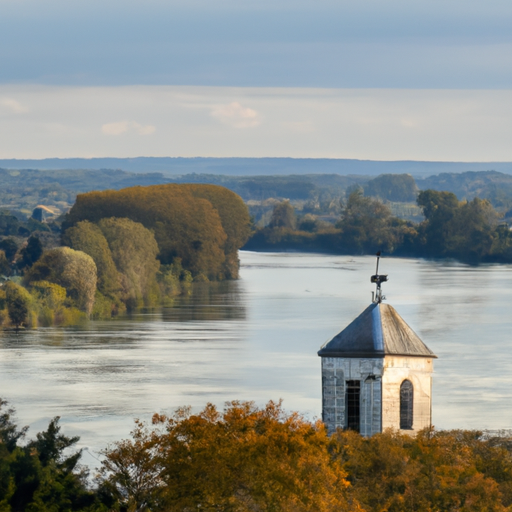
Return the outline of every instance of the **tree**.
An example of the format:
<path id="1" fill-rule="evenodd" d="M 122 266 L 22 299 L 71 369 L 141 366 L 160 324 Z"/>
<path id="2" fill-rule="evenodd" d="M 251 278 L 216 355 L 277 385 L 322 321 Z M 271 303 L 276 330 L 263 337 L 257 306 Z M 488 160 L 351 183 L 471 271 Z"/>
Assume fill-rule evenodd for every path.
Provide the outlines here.
<path id="1" fill-rule="evenodd" d="M 27 322 L 29 312 L 29 308 L 31 300 L 29 293 L 22 287 L 8 280 L 4 287 L 6 294 L 6 298 L 8 313 L 11 322 L 15 327 L 17 331 L 21 326 Z"/>
<path id="2" fill-rule="evenodd" d="M 320 511 L 359 511 L 357 504 L 348 502 L 346 473 L 338 462 L 329 455 L 330 440 L 321 422 L 312 424 L 296 413 L 286 414 L 280 404 L 270 402 L 260 410 L 251 403 L 230 402 L 221 414 L 211 403 L 199 414 L 193 416 L 188 408 L 181 409 L 172 417 L 155 415 L 153 419 L 154 429 L 138 421 L 131 440 L 122 441 L 106 452 L 102 472 L 106 487 L 121 505 L 131 510 L 177 511 L 188 510 L 264 511 Z"/>
<path id="3" fill-rule="evenodd" d="M 222 226 L 227 236 L 224 246 L 225 260 L 223 266 L 224 276 L 229 279 L 235 279 L 239 277 L 239 270 L 238 249 L 242 247 L 247 241 L 250 235 L 251 229 L 251 223 L 248 209 L 242 198 L 227 188 L 213 185 L 181 185 L 190 192 L 193 197 L 206 199 L 210 202 L 217 212 L 220 218 Z"/>
<path id="4" fill-rule="evenodd" d="M 43 252 L 43 247 L 39 237 L 33 235 L 29 237 L 26 247 L 21 250 L 21 257 L 20 268 L 26 268 L 31 267 L 41 256 Z"/>
<path id="5" fill-rule="evenodd" d="M 510 508 L 510 499 L 512 462 L 509 449 L 510 438 L 486 439 L 479 431 L 438 431 L 427 429 L 413 437 L 396 432 L 388 431 L 365 439 L 355 432 L 338 430 L 332 439 L 331 452 L 348 474 L 351 484 L 350 495 L 359 502 L 364 510 L 373 511 L 406 512 L 413 511 L 422 512 L 458 510 L 468 512 L 504 512 Z"/>
<path id="6" fill-rule="evenodd" d="M 490 203 L 476 198 L 469 202 L 459 202 L 455 195 L 449 192 L 440 192 L 432 190 L 421 191 L 418 197 L 418 205 L 422 207 L 426 220 L 419 228 L 423 239 L 423 249 L 427 256 L 442 257 L 452 257 L 473 263 L 477 263 L 491 254 L 494 240 L 498 216 Z"/>
<path id="7" fill-rule="evenodd" d="M 3 250 L 0 250 L 0 274 L 6 276 L 4 275 L 9 275 L 11 271 L 11 268 L 10 263 L 5 254 Z"/>
<path id="8" fill-rule="evenodd" d="M 344 250 L 356 254 L 363 254 L 374 253 L 378 250 L 383 250 L 391 254 L 400 243 L 400 228 L 407 223 L 398 221 L 392 217 L 390 209 L 380 201 L 374 198 L 364 197 L 360 191 L 355 191 L 350 194 L 337 227 L 341 228 L 340 245 Z"/>
<path id="9" fill-rule="evenodd" d="M 68 247 L 60 247 L 46 252 L 30 270 L 25 277 L 26 282 L 30 283 L 34 281 L 49 281 L 65 288 L 76 306 L 87 314 L 91 313 L 94 302 L 94 298 L 96 290 L 97 274 L 96 266 L 92 258 L 88 255 L 81 251 L 76 251 Z"/>
<path id="10" fill-rule="evenodd" d="M 296 225 L 296 218 L 295 211 L 293 207 L 289 201 L 283 201 L 275 206 L 273 210 L 272 216 L 268 226 L 270 228 L 280 228 L 295 229 Z"/>
<path id="11" fill-rule="evenodd" d="M 18 442 L 25 437 L 28 427 L 19 429 L 13 419 L 15 411 L 9 407 L 5 400 L 0 399 L 0 509 L 7 512 L 56 511 L 70 512 L 75 511 L 99 511 L 107 509 L 100 504 L 95 493 L 89 490 L 87 485 L 86 474 L 79 466 L 81 452 L 70 453 L 70 449 L 77 443 L 78 437 L 70 438 L 60 433 L 59 418 L 54 418 L 50 423 L 47 430 L 37 434 L 36 439 L 23 446 Z"/>
<path id="12" fill-rule="evenodd" d="M 418 188 L 414 179 L 410 174 L 384 174 L 367 182 L 364 188 L 365 195 L 370 196 L 377 197 L 381 199 L 396 202 L 414 202 L 418 193 Z"/>
<path id="13" fill-rule="evenodd" d="M 18 246 L 16 242 L 11 236 L 0 241 L 0 249 L 4 251 L 6 257 L 11 263 L 18 249 Z"/>
<path id="14" fill-rule="evenodd" d="M 98 279 L 97 286 L 99 291 L 103 294 L 108 296 L 117 294 L 121 290 L 120 277 L 116 268 L 109 245 L 101 230 L 98 226 L 87 221 L 77 222 L 76 225 L 66 230 L 63 236 L 63 243 L 76 250 L 82 251 L 92 257 L 97 267 Z"/>
<path id="15" fill-rule="evenodd" d="M 125 218 L 103 218 L 98 225 L 108 243 L 114 263 L 121 277 L 123 299 L 129 307 L 141 306 L 144 301 L 148 304 L 156 301 L 150 297 L 156 292 L 157 287 L 156 280 L 156 274 L 161 264 L 157 261 L 158 247 L 154 235 L 141 224 Z"/>
<path id="16" fill-rule="evenodd" d="M 246 207 L 238 196 L 224 188 L 212 185 L 184 185 L 170 184 L 145 187 L 134 187 L 116 191 L 92 192 L 78 195 L 75 204 L 69 213 L 63 226 L 64 230 L 85 219 L 96 224 L 103 218 L 128 218 L 152 230 L 159 247 L 159 258 L 162 264 L 171 264 L 175 258 L 181 258 L 185 269 L 191 271 L 194 275 L 203 274 L 210 279 L 222 279 L 226 277 L 236 277 L 238 273 L 238 262 L 236 251 L 244 244 L 249 232 L 249 215 Z"/>

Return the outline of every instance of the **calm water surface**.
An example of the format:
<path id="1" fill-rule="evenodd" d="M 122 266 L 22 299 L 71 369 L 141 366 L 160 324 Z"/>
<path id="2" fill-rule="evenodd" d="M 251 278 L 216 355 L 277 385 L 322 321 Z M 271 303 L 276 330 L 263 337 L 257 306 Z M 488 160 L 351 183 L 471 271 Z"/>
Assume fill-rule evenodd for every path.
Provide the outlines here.
<path id="1" fill-rule="evenodd" d="M 241 280 L 234 282 L 202 286 L 194 295 L 174 308 L 106 322 L 92 322 L 82 330 L 49 328 L 15 334 L 0 331 L 0 395 L 16 406 L 20 425 L 29 424 L 33 433 L 45 428 L 50 418 L 60 414 L 65 434 L 81 436 L 80 447 L 88 447 L 83 461 L 90 464 L 105 445 L 128 435 L 135 417 L 149 419 L 153 412 L 170 412 L 180 405 L 190 405 L 197 410 L 210 401 L 220 406 L 227 400 L 252 400 L 259 404 L 282 398 L 287 409 L 301 411 L 312 419 L 321 415 L 320 361 L 316 354 L 321 345 L 340 331 L 370 303 L 372 287 L 368 278 L 374 272 L 375 258 L 301 254 L 272 254 L 241 252 Z M 509 311 L 512 300 L 512 266 L 467 267 L 459 264 L 383 258 L 380 270 L 391 278 L 384 288 L 385 296 L 439 358 L 435 363 L 433 416 L 437 428 L 512 428 L 512 319 Z"/>

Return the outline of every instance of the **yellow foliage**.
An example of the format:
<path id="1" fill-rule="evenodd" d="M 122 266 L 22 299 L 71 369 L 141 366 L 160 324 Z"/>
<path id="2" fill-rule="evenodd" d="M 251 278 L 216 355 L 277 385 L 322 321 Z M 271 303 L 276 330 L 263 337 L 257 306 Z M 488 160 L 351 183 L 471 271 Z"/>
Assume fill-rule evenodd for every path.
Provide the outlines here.
<path id="1" fill-rule="evenodd" d="M 269 402 L 265 408 L 259 409 L 251 403 L 231 402 L 221 414 L 211 403 L 200 414 L 192 415 L 188 409 L 180 409 L 172 418 L 156 414 L 153 419 L 154 429 L 138 421 L 131 440 L 122 441 L 106 452 L 102 471 L 106 485 L 128 510 L 139 510 L 144 506 L 153 511 L 220 510 L 232 511 L 337 512 L 360 510 L 355 502 L 347 499 L 348 482 L 344 471 L 338 461 L 332 459 L 328 449 L 330 442 L 322 423 L 310 423 L 297 414 L 286 414 L 278 403 Z"/>
<path id="2" fill-rule="evenodd" d="M 74 307 L 69 308 L 64 308 L 58 312 L 55 316 L 55 324 L 63 326 L 76 326 L 81 325 L 87 322 L 88 318 L 87 314 Z"/>

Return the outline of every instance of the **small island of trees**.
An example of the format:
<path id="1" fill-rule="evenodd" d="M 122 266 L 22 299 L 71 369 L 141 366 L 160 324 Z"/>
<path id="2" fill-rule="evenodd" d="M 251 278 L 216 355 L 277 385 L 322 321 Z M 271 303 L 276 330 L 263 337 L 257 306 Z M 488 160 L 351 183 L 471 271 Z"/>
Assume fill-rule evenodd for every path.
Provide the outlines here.
<path id="1" fill-rule="evenodd" d="M 0 242 L 0 264 L 6 274 L 17 273 L 0 290 L 0 324 L 14 327 L 79 323 L 89 317 L 104 318 L 137 308 L 169 304 L 173 297 L 187 291 L 191 283 L 238 278 L 239 265 L 238 250 L 250 236 L 250 220 L 247 208 L 239 196 L 223 187 L 212 185 L 170 185 L 135 187 L 114 191 L 91 192 L 80 195 L 62 223 L 60 246 L 44 248 L 38 233 L 31 235 L 21 252 L 11 236 Z M 13 266 L 8 260 L 16 256 L 17 260 Z"/>

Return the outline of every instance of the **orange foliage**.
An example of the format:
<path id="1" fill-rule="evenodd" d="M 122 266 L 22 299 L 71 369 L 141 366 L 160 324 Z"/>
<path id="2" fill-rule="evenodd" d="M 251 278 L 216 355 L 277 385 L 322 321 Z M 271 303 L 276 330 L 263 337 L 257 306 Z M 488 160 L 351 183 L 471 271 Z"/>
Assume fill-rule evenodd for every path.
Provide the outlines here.
<path id="1" fill-rule="evenodd" d="M 468 431 L 453 431 L 439 432 L 426 430 L 413 437 L 389 431 L 366 439 L 351 431 L 338 431 L 333 437 L 336 458 L 348 472 L 352 496 L 359 501 L 364 510 L 379 512 L 405 512 L 414 511 L 423 512 L 446 511 L 473 512 L 503 512 L 510 509 L 510 500 L 505 496 L 510 495 L 512 460 L 508 451 L 499 446 L 493 446 L 493 442 L 483 439 L 480 432 Z M 497 458 L 509 471 L 491 472 L 486 461 L 496 461 Z"/>
<path id="2" fill-rule="evenodd" d="M 366 439 L 352 431 L 338 431 L 329 439 L 321 422 L 310 423 L 296 413 L 286 414 L 278 403 L 269 402 L 265 408 L 258 409 L 251 403 L 232 402 L 220 413 L 211 403 L 197 415 L 186 408 L 180 410 L 172 417 L 154 415 L 152 427 L 138 422 L 131 439 L 120 442 L 106 452 L 102 470 L 104 490 L 123 508 L 130 510 L 177 511 L 208 510 L 243 512 L 328 512 L 333 511 L 372 512 L 503 512 L 512 510 L 512 443 L 509 437 L 487 437 L 477 431 L 422 431 L 415 437 L 390 431 Z"/>
<path id="3" fill-rule="evenodd" d="M 144 507 L 157 511 L 217 510 L 228 511 L 339 512 L 363 510 L 347 500 L 347 487 L 346 474 L 339 463 L 330 457 L 328 447 L 330 442 L 322 423 L 311 424 L 297 414 L 285 414 L 280 405 L 270 402 L 264 409 L 258 409 L 251 403 L 231 402 L 221 414 L 211 403 L 199 414 L 191 415 L 189 409 L 182 409 L 172 418 L 155 414 L 153 430 L 138 422 L 131 441 L 123 441 L 107 452 L 103 470 L 107 487 L 130 510 L 140 510 Z"/>

